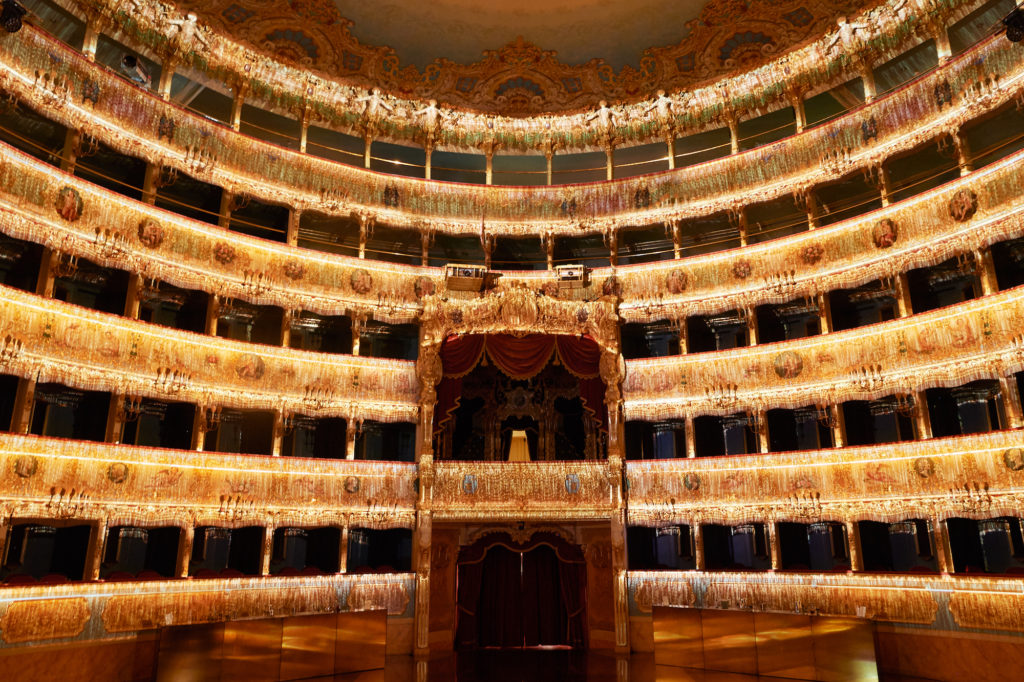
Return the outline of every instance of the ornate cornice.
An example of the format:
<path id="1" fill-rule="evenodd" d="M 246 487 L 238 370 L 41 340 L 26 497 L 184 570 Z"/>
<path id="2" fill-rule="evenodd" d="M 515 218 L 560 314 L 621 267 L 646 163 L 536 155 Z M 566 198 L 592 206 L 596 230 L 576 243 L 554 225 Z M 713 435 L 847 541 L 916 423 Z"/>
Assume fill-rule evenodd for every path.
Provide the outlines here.
<path id="1" fill-rule="evenodd" d="M 164 59 L 186 63 L 217 81 L 244 84 L 249 94 L 283 112 L 300 111 L 345 131 L 397 141 L 427 143 L 439 149 L 474 149 L 489 138 L 504 149 L 525 152 L 543 145 L 546 134 L 553 131 L 556 147 L 579 150 L 602 148 L 607 141 L 603 131 L 589 124 L 587 113 L 521 119 L 454 110 L 458 122 L 439 127 L 437 115 L 423 113 L 430 90 L 414 84 L 412 92 L 382 94 L 366 89 L 379 87 L 397 67 L 396 60 L 383 49 L 369 50 L 367 68 L 376 61 L 384 65 L 361 79 L 338 78 L 258 51 L 222 32 L 198 25 L 160 3 L 138 3 L 129 11 L 113 0 L 83 0 L 84 7 L 107 18 L 111 26 L 119 29 L 118 37 Z M 726 111 L 738 118 L 785 100 L 785 92 L 804 92 L 853 78 L 860 65 L 896 55 L 921 38 L 912 35 L 919 29 L 928 34 L 933 23 L 964 15 L 979 4 L 973 0 L 928 0 L 917 6 L 894 0 L 860 14 L 847 31 L 839 30 L 786 54 L 775 61 L 690 92 L 690 96 L 673 96 L 675 114 L 666 119 L 670 127 L 682 129 L 721 118 Z M 598 69 L 598 80 L 634 103 L 617 106 L 613 139 L 642 143 L 664 137 L 663 124 L 651 112 L 651 101 L 635 102 L 641 97 L 649 97 L 659 83 L 686 83 L 688 58 L 670 49 L 650 52 L 639 71 L 614 75 L 607 69 Z M 723 66 L 727 71 L 741 66 L 749 45 L 767 46 L 774 30 L 765 26 L 760 38 L 754 32 L 726 42 Z M 443 68 L 425 70 L 426 81 L 466 83 Z M 496 89 L 500 84 L 486 81 L 481 86 Z M 714 25 L 696 31 L 716 33 Z M 416 83 L 415 73 L 402 69 Z M 362 63 L 347 72 L 362 70 Z"/>

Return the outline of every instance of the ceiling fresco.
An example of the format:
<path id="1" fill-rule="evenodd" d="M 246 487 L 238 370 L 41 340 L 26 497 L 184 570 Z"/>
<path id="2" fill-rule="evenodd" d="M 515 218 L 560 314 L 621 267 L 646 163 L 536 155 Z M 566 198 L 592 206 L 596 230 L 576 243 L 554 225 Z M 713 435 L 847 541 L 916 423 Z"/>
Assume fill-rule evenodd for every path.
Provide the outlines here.
<path id="1" fill-rule="evenodd" d="M 520 0 L 482 4 L 473 0 L 383 0 L 371 3 L 340 0 L 180 0 L 179 5 L 197 13 L 206 22 L 277 57 L 345 78 L 356 86 L 378 86 L 397 95 L 437 100 L 449 106 L 487 112 L 521 115 L 592 108 L 601 100 L 625 102 L 649 98 L 658 88 L 670 91 L 688 88 L 753 67 L 832 31 L 838 18 L 875 4 L 875 0 L 632 0 L 628 3 L 610 3 L 597 0 Z"/>

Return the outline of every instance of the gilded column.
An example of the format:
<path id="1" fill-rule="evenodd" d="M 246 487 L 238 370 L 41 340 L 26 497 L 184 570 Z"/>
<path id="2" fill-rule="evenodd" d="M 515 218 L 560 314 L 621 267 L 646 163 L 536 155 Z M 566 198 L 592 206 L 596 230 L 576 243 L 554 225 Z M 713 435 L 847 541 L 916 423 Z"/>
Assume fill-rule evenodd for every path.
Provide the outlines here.
<path id="1" fill-rule="evenodd" d="M 236 82 L 231 84 L 233 95 L 230 117 L 230 124 L 233 130 L 238 131 L 240 128 L 242 110 L 248 89 L 248 83 L 244 82 Z"/>
<path id="2" fill-rule="evenodd" d="M 833 325 L 830 302 L 825 293 L 818 293 L 816 297 L 819 317 L 820 334 L 827 334 L 833 332 Z"/>
<path id="3" fill-rule="evenodd" d="M 443 331 L 435 330 L 434 326 L 437 322 L 435 301 L 427 300 L 421 320 L 419 354 L 417 360 L 417 374 L 420 380 L 420 417 L 418 427 L 417 459 L 419 480 L 419 497 L 417 501 L 417 513 L 413 552 L 416 576 L 414 635 L 414 652 L 417 657 L 425 657 L 430 650 L 429 623 L 431 572 L 432 499 L 434 474 L 433 427 L 433 416 L 437 398 L 436 385 L 441 380 L 443 368 L 440 353 L 440 341 L 438 337 L 443 336 Z"/>
<path id="4" fill-rule="evenodd" d="M 932 527 L 937 564 L 939 572 L 945 574 L 954 573 L 954 565 L 948 533 L 945 525 L 945 521 L 937 518 L 931 520 L 930 524 Z"/>
<path id="5" fill-rule="evenodd" d="M 265 576 L 270 574 L 270 566 L 273 550 L 274 532 L 275 530 L 273 525 L 269 524 L 263 528 L 261 548 L 260 574 Z"/>
<path id="6" fill-rule="evenodd" d="M 913 412 L 916 438 L 919 440 L 926 440 L 932 438 L 932 428 L 930 420 L 930 415 L 925 391 L 918 391 L 913 396 L 914 403 Z"/>
<path id="7" fill-rule="evenodd" d="M 612 487 L 618 491 L 615 496 L 618 500 L 618 509 L 612 514 L 611 536 L 614 606 L 615 636 L 615 650 L 626 654 L 629 650 L 629 626 L 628 597 L 625 508 L 621 496 L 622 462 L 620 458 L 614 461 L 609 461 L 609 476 L 614 478 Z"/>
<path id="8" fill-rule="evenodd" d="M 679 219 L 673 219 L 665 223 L 666 235 L 672 238 L 673 246 L 673 259 L 681 259 L 681 241 L 682 243 L 681 227 L 682 221 Z"/>
<path id="9" fill-rule="evenodd" d="M 162 60 L 160 77 L 158 83 L 157 92 L 158 96 L 165 100 L 170 100 L 171 88 L 177 64 L 176 59 L 170 58 Z"/>
<path id="10" fill-rule="evenodd" d="M 95 523 L 88 545 L 85 570 L 83 576 L 83 581 L 95 581 L 99 579 L 103 559 L 103 555 L 108 533 L 107 521 L 104 519 Z"/>
<path id="11" fill-rule="evenodd" d="M 179 578 L 186 578 L 189 574 L 189 566 L 191 558 L 195 532 L 194 525 L 190 523 L 188 526 L 182 528 L 180 532 L 179 537 L 175 571 L 175 576 Z"/>
<path id="12" fill-rule="evenodd" d="M 703 526 L 698 518 L 693 523 L 692 527 L 694 554 L 695 566 L 695 570 L 700 571 L 706 570 L 706 563 L 703 542 Z"/>
<path id="13" fill-rule="evenodd" d="M 696 458 L 695 443 L 694 418 L 688 414 L 685 418 L 685 449 L 687 458 Z"/>
<path id="14" fill-rule="evenodd" d="M 299 231 L 301 220 L 302 210 L 295 208 L 291 208 L 289 212 L 286 236 L 286 242 L 288 246 L 297 246 Z"/>
<path id="15" fill-rule="evenodd" d="M 781 557 L 781 550 L 778 529 L 778 525 L 774 520 L 770 520 L 767 524 L 771 569 L 772 571 L 780 570 L 782 566 Z"/>
<path id="16" fill-rule="evenodd" d="M 734 114 L 731 111 L 727 116 L 726 120 L 730 134 L 730 154 L 737 154 L 740 150 L 740 144 L 738 128 L 738 122 Z"/>
<path id="17" fill-rule="evenodd" d="M 346 524 L 341 528 L 338 552 L 338 573 L 347 573 L 348 548 L 349 536 L 349 526 Z"/>
<path id="18" fill-rule="evenodd" d="M 1011 376 L 1000 375 L 999 379 L 1002 409 L 1004 420 L 1003 428 L 1012 429 L 1018 429 L 1024 426 L 1024 417 L 1018 385 L 1015 377 Z"/>
<path id="19" fill-rule="evenodd" d="M 851 520 L 845 523 L 849 552 L 851 571 L 864 571 L 862 548 L 859 523 Z"/>
<path id="20" fill-rule="evenodd" d="M 832 404 L 827 406 L 832 431 L 833 445 L 836 448 L 841 448 L 845 446 L 847 440 L 846 436 L 845 419 L 841 404 Z"/>
<path id="21" fill-rule="evenodd" d="M 979 281 L 981 286 L 982 294 L 988 296 L 999 292 L 999 286 L 990 247 L 984 247 L 974 251 L 975 262 Z"/>
<path id="22" fill-rule="evenodd" d="M 98 42 L 105 19 L 101 13 L 91 8 L 86 10 L 87 18 L 81 51 L 84 57 L 90 61 L 94 61 Z"/>
<path id="23" fill-rule="evenodd" d="M 286 418 L 281 409 L 277 409 L 274 413 L 274 419 L 272 433 L 272 443 L 271 456 L 278 457 L 282 456 L 283 441 L 287 431 Z"/>
<path id="24" fill-rule="evenodd" d="M 913 315 L 913 308 L 910 293 L 909 282 L 906 273 L 901 272 L 895 276 L 894 281 L 897 302 L 898 316 L 902 318 Z"/>
<path id="25" fill-rule="evenodd" d="M 755 424 L 757 435 L 759 452 L 763 454 L 770 452 L 770 444 L 767 421 L 766 411 L 762 410 L 758 410 L 755 414 Z"/>

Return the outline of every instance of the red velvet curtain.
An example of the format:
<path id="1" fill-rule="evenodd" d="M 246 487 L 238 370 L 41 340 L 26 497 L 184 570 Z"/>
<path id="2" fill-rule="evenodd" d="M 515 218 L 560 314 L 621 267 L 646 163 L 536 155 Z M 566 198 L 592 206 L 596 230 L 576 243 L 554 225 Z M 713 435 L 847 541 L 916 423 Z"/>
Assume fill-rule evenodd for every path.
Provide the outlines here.
<path id="1" fill-rule="evenodd" d="M 549 533 L 538 533 L 525 543 L 516 543 L 507 533 L 490 536 L 460 551 L 458 561 L 457 623 L 456 642 L 462 648 L 478 646 L 513 647 L 566 644 L 576 647 L 585 646 L 586 588 L 586 565 L 581 549 Z"/>
<path id="2" fill-rule="evenodd" d="M 550 546 L 542 545 L 522 555 L 522 597 L 523 645 L 527 647 L 566 644 L 565 633 L 566 608 L 561 597 L 559 561 L 556 553 Z"/>
<path id="3" fill-rule="evenodd" d="M 599 375 L 600 346 L 590 337 L 537 335 L 517 336 L 503 335 L 468 335 L 447 337 L 440 351 L 443 369 L 443 377 L 437 388 L 437 404 L 434 416 L 434 431 L 438 432 L 457 407 L 462 391 L 462 378 L 477 365 L 486 353 L 495 366 L 512 378 L 522 380 L 531 378 L 545 368 L 554 352 L 568 371 L 579 379 L 581 400 L 601 429 L 606 429 L 606 412 L 604 400 L 604 384 Z"/>
<path id="4" fill-rule="evenodd" d="M 564 619 L 565 637 L 563 641 L 570 646 L 580 648 L 585 646 L 585 625 L 584 621 L 586 600 L 586 564 L 582 562 L 572 562 L 560 561 L 558 564 L 560 597 L 565 610 Z"/>
<path id="5" fill-rule="evenodd" d="M 544 544 L 522 553 L 500 546 L 490 546 L 481 562 L 459 565 L 458 614 L 456 641 L 460 648 L 485 647 L 511 648 L 568 645 L 582 648 L 584 640 L 585 563 L 561 561 L 554 549 Z"/>
<path id="6" fill-rule="evenodd" d="M 521 554 L 496 545 L 488 551 L 483 561 L 483 572 L 477 610 L 477 644 L 481 647 L 523 647 L 523 621 L 521 579 Z"/>

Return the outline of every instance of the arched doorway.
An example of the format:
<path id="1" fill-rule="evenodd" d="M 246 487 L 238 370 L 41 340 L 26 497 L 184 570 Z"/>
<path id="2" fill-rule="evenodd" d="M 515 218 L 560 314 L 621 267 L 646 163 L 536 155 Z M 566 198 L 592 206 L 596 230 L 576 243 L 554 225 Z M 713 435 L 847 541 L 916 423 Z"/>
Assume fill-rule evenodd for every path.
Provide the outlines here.
<path id="1" fill-rule="evenodd" d="M 549 646 L 586 647 L 586 563 L 581 549 L 550 533 L 536 533 L 524 542 L 516 542 L 507 532 L 487 536 L 460 551 L 458 560 L 456 644 L 461 648 L 516 648 Z"/>

